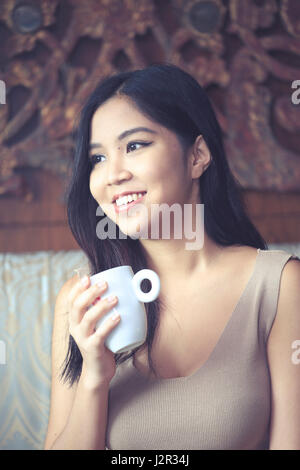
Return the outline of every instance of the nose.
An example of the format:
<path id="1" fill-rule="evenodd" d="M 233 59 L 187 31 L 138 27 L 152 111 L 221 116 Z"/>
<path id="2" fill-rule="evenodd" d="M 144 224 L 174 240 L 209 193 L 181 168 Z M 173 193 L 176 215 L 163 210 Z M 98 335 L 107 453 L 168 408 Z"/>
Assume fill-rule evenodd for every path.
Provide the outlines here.
<path id="1" fill-rule="evenodd" d="M 108 185 L 112 185 L 119 184 L 130 179 L 132 175 L 130 171 L 125 168 L 124 169 L 124 164 L 121 160 L 120 156 L 116 156 L 116 158 L 110 160 L 108 167 L 108 175 L 107 177 Z"/>

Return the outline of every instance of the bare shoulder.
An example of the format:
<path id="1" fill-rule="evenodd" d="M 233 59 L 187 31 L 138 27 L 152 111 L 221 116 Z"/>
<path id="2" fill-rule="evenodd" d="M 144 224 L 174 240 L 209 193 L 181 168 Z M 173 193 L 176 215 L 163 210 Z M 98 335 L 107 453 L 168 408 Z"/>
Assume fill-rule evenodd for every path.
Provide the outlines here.
<path id="1" fill-rule="evenodd" d="M 244 269 L 248 275 L 249 268 L 251 272 L 257 258 L 258 253 L 258 249 L 250 246 L 230 246 L 225 248 L 225 260 L 226 264 L 231 266 L 233 270 L 239 270 Z"/>
<path id="2" fill-rule="evenodd" d="M 68 297 L 71 290 L 78 280 L 77 274 L 67 280 L 62 286 L 58 293 L 56 300 L 54 314 L 54 318 L 52 338 L 52 351 L 53 367 L 57 361 L 56 357 L 60 359 L 67 351 L 69 335 L 68 330 Z"/>
<path id="3" fill-rule="evenodd" d="M 258 249 L 254 247 L 250 246 L 242 245 L 244 246 L 235 246 L 229 247 L 230 251 L 237 256 L 242 257 L 240 258 L 249 257 L 255 257 L 258 251 Z"/>
<path id="4" fill-rule="evenodd" d="M 243 259 L 248 256 L 255 256 L 255 254 L 257 254 L 258 249 L 254 247 L 250 246 L 242 245 L 243 246 L 233 245 L 231 246 L 225 247 L 225 253 L 229 256 L 237 258 Z"/>
<path id="5" fill-rule="evenodd" d="M 57 296 L 55 306 L 53 327 L 52 336 L 52 369 L 51 392 L 51 398 L 48 428 L 45 443 L 45 449 L 49 449 L 57 437 L 63 430 L 68 418 L 74 398 L 76 390 L 76 386 L 68 387 L 61 379 L 62 368 L 67 354 L 69 341 L 69 332 L 68 299 L 69 293 L 78 280 L 78 277 L 75 275 L 64 283 Z"/>
<path id="6" fill-rule="evenodd" d="M 268 338 L 267 350 L 268 356 L 268 361 L 271 375 L 272 391 L 272 414 L 270 438 L 270 449 L 288 449 L 300 450 L 300 430 L 299 426 L 300 414 L 299 393 L 300 387 L 299 362 L 300 314 L 300 260 L 296 259 L 290 258 L 283 267 L 281 275 L 276 315 Z"/>
<path id="7" fill-rule="evenodd" d="M 60 289 L 56 298 L 55 308 L 54 315 L 54 323 L 58 322 L 56 321 L 61 321 L 62 317 L 64 318 L 67 317 L 68 311 L 68 297 L 71 290 L 78 280 L 78 277 L 75 275 L 64 283 Z"/>
<path id="8" fill-rule="evenodd" d="M 290 258 L 283 267 L 280 280 L 277 309 L 273 324 L 268 339 L 268 352 L 270 361 L 276 363 L 281 361 L 283 356 L 278 353 L 284 348 L 285 358 L 289 357 L 291 349 L 291 345 L 296 338 L 300 337 L 300 312 L 299 308 L 300 302 L 300 260 L 296 259 Z"/>
<path id="9" fill-rule="evenodd" d="M 300 259 L 296 257 L 289 259 L 283 268 L 281 282 L 285 282 L 286 284 L 290 282 L 294 285 L 295 280 L 297 284 L 298 280 L 299 283 L 300 269 Z"/>
<path id="10" fill-rule="evenodd" d="M 300 260 L 296 259 L 290 258 L 283 267 L 281 275 L 277 308 L 277 312 L 274 323 L 273 328 L 274 332 L 280 324 L 281 328 L 286 322 L 290 323 L 294 314 L 299 319 L 300 291 Z M 272 337 L 270 334 L 270 338 L 272 341 Z"/>
<path id="11" fill-rule="evenodd" d="M 70 291 L 73 287 L 78 281 L 78 277 L 79 276 L 75 275 L 73 277 L 68 279 L 62 286 L 59 292 L 57 297 L 57 301 L 66 301 Z"/>

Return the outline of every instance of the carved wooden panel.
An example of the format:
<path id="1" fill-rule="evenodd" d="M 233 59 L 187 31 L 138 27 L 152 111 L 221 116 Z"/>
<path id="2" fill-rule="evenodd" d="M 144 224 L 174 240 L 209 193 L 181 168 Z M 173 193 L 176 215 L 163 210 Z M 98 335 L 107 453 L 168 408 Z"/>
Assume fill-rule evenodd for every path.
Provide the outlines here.
<path id="1" fill-rule="evenodd" d="M 82 104 L 102 76 L 118 71 L 139 68 L 155 62 L 171 62 L 191 73 L 208 92 L 222 128 L 229 164 L 244 189 L 289 191 L 300 191 L 300 106 L 292 103 L 292 82 L 300 77 L 300 2 L 295 0 L 36 0 L 2 0 L 0 4 L 0 75 L 6 86 L 6 104 L 0 104 L 0 195 L 5 196 L 20 197 L 28 201 L 34 199 L 34 193 L 22 175 L 22 167 L 49 169 L 64 180 L 72 159 L 74 144 L 72 136 L 74 121 Z"/>

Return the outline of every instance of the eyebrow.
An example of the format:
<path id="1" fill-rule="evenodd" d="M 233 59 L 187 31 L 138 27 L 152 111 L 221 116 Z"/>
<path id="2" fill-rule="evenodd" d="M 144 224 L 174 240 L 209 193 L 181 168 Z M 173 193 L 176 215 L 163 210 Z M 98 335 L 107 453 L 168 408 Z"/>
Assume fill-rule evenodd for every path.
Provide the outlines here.
<path id="1" fill-rule="evenodd" d="M 121 140 L 130 135 L 134 133 L 141 132 L 146 132 L 150 133 L 157 134 L 157 132 L 151 129 L 144 127 L 137 127 L 123 132 L 118 136 L 117 140 L 121 141 Z M 89 145 L 89 149 L 98 148 L 103 147 L 101 143 L 92 143 Z"/>

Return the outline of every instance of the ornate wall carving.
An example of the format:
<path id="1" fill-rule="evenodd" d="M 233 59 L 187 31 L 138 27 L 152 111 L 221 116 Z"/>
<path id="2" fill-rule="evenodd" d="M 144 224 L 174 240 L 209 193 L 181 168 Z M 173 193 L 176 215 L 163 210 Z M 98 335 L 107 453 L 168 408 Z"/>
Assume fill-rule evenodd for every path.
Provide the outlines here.
<path id="1" fill-rule="evenodd" d="M 139 68 L 155 62 L 167 61 L 176 64 L 192 74 L 207 90 L 222 128 L 229 163 L 235 175 L 245 189 L 289 191 L 300 189 L 300 106 L 291 102 L 291 83 L 300 77 L 300 3 L 296 0 L 37 0 L 3 0 L 0 4 L 0 74 L 6 85 L 7 95 L 6 104 L 0 104 L 0 194 L 31 200 L 34 195 L 22 176 L 22 167 L 46 168 L 65 178 L 72 159 L 74 145 L 72 131 L 75 119 L 83 102 L 101 77 L 117 71 Z"/>

